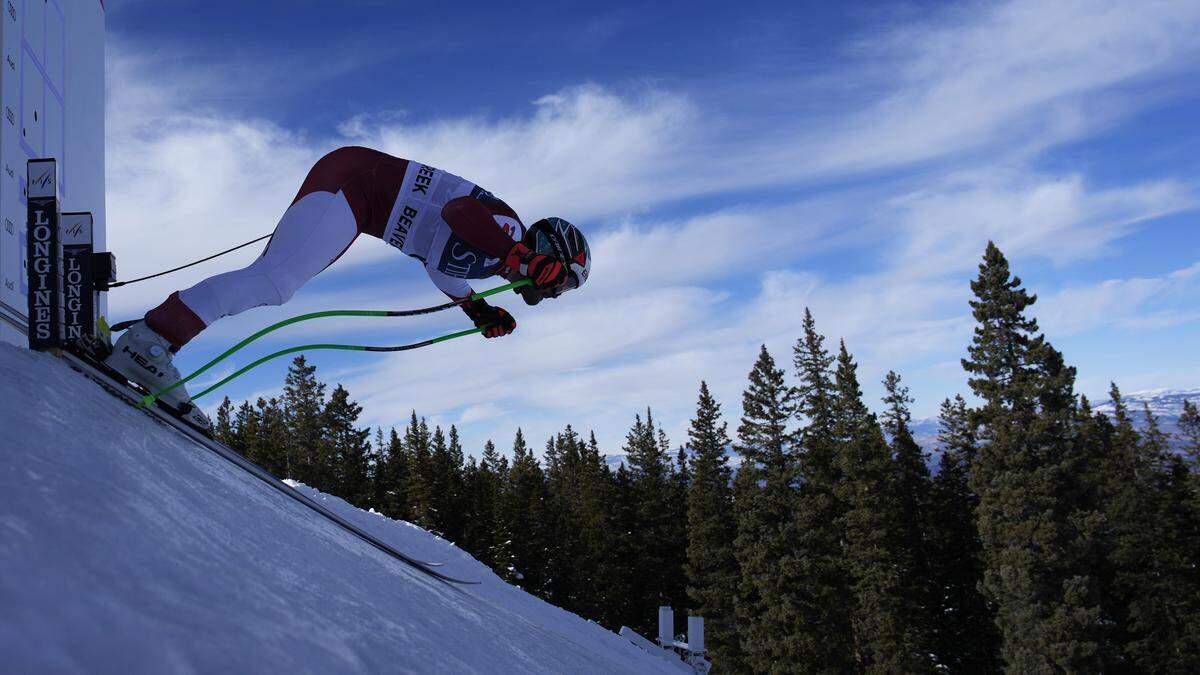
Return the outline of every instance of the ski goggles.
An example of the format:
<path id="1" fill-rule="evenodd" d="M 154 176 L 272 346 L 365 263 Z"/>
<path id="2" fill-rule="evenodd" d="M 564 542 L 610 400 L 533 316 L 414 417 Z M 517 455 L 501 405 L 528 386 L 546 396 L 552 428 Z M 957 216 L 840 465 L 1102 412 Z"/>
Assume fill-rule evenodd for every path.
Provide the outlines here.
<path id="1" fill-rule="evenodd" d="M 523 299 L 529 305 L 537 305 L 541 300 L 556 298 L 567 291 L 575 289 L 579 287 L 579 280 L 577 274 L 568 267 L 568 272 L 566 281 L 558 286 L 553 288 L 548 288 L 538 289 L 531 286 L 524 286 L 515 290 Z"/>
<path id="2" fill-rule="evenodd" d="M 568 251 L 564 250 L 558 240 L 548 235 L 542 229 L 531 230 L 532 240 L 526 244 L 535 252 L 556 257 L 563 263 L 567 271 L 567 278 L 564 283 L 552 289 L 535 290 L 529 287 L 521 288 L 521 293 L 528 304 L 534 304 L 542 299 L 557 297 L 565 292 L 579 288 L 582 281 L 571 263 Z M 529 291 L 531 295 L 538 296 L 536 301 L 531 302 L 525 291 Z"/>

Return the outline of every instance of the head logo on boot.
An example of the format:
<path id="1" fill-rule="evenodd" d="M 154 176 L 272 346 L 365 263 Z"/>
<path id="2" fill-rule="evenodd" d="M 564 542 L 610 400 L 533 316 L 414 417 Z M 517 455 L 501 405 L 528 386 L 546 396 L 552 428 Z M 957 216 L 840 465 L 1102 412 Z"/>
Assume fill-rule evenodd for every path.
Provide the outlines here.
<path id="1" fill-rule="evenodd" d="M 145 370 L 155 376 L 160 378 L 164 377 L 164 373 L 158 369 L 155 365 L 149 362 L 140 354 L 132 350 L 126 344 L 121 351 L 131 357 L 131 359 Z"/>

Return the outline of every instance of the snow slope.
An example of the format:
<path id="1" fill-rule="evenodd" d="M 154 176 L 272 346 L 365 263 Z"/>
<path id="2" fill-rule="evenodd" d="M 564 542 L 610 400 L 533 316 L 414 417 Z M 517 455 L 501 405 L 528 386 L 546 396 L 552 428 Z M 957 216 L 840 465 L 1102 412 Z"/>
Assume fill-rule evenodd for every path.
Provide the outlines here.
<path id="1" fill-rule="evenodd" d="M 447 574 L 483 581 L 482 586 L 452 587 L 406 567 L 114 398 L 52 357 L 0 344 L 0 672 L 285 672 L 622 673 L 682 672 L 608 631 L 504 583 L 465 552 L 415 526 L 355 509 L 338 499 L 309 491 L 333 510 L 415 558 L 444 561 Z"/>

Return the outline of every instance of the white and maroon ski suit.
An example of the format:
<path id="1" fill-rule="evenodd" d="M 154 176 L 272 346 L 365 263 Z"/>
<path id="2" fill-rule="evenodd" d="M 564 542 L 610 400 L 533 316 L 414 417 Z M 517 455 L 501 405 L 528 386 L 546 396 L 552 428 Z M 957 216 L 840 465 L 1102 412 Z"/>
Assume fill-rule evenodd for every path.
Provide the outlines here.
<path id="1" fill-rule="evenodd" d="M 343 147 L 324 156 L 314 165 L 259 258 L 243 269 L 216 275 L 173 294 L 145 315 L 147 325 L 179 348 L 219 318 L 237 314 L 253 307 L 284 304 L 299 288 L 339 258 L 361 233 L 377 237 L 423 263 L 434 285 L 456 300 L 472 294 L 468 280 L 509 273 L 504 264 L 507 252 L 525 235 L 525 227 L 511 207 L 484 189 L 460 177 L 429 166 L 362 147 Z"/>

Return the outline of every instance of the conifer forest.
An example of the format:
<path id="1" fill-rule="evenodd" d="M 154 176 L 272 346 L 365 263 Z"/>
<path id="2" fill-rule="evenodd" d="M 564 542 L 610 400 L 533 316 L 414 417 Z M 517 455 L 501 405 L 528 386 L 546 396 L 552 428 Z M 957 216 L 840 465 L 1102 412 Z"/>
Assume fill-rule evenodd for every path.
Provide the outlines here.
<path id="1" fill-rule="evenodd" d="M 900 374 L 887 372 L 883 401 L 865 401 L 851 345 L 826 337 L 808 310 L 791 354 L 772 354 L 764 346 L 749 371 L 741 401 L 717 401 L 700 381 L 694 410 L 686 439 L 668 439 L 649 408 L 634 414 L 622 448 L 602 449 L 592 434 L 567 423 L 550 439 L 527 438 L 520 429 L 481 448 L 463 448 L 456 429 L 430 428 L 417 409 L 401 429 L 360 428 L 360 408 L 342 385 L 326 386 L 302 355 L 293 361 L 280 397 L 220 405 L 215 436 L 274 473 L 436 532 L 490 566 L 510 583 L 615 631 L 624 625 L 652 637 L 659 605 L 704 616 L 714 672 L 931 673 L 1200 673 L 1200 413 L 1187 403 L 1176 435 L 1163 431 L 1148 409 L 1130 409 L 1112 384 L 1113 413 L 1101 414 L 1075 388 L 1075 371 L 1030 315 L 1037 296 L 1022 284 L 999 249 L 989 244 L 971 286 L 974 336 L 963 352 L 964 392 L 941 402 L 937 460 L 913 438 L 908 391 Z M 619 465 L 604 460 L 618 449 L 627 456 Z"/>

